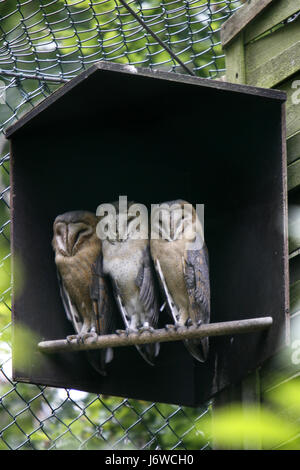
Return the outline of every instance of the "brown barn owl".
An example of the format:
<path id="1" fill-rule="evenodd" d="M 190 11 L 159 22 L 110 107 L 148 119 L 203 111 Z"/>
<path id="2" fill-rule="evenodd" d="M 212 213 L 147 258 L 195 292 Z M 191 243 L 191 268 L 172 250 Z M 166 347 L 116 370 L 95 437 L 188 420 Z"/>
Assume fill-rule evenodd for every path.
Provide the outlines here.
<path id="1" fill-rule="evenodd" d="M 137 216 L 134 214 L 128 216 L 126 228 L 126 234 L 125 238 L 121 237 L 118 229 L 120 225 L 117 223 L 116 237 L 109 237 L 102 241 L 103 261 L 103 272 L 111 279 L 117 304 L 125 325 L 127 332 L 141 332 L 147 329 L 151 331 L 157 325 L 159 313 L 158 298 L 157 300 L 158 291 L 155 282 L 155 274 L 153 269 L 149 246 L 148 233 L 147 238 L 141 239 L 133 239 L 133 228 L 135 228 L 137 223 Z M 153 365 L 155 357 L 159 354 L 159 344 L 152 344 L 143 346 L 135 346 L 141 355 L 149 364 Z M 118 203 L 112 203 L 116 210 L 117 221 L 119 221 Z M 135 203 L 129 203 L 129 212 Z"/>
<path id="2" fill-rule="evenodd" d="M 108 296 L 106 282 L 99 269 L 101 262 L 101 242 L 96 234 L 97 217 L 92 213 L 85 211 L 72 211 L 60 215 L 55 219 L 53 227 L 54 234 L 52 243 L 55 253 L 55 261 L 57 269 L 61 296 L 67 317 L 72 322 L 76 335 L 71 335 L 66 338 L 70 341 L 75 338 L 83 342 L 88 337 L 100 334 L 108 334 L 114 332 L 114 308 Z M 109 348 L 102 351 L 91 351 L 87 353 L 88 358 L 93 367 L 105 376 L 105 364 L 112 360 L 112 350 Z M 100 297 L 99 293 L 101 289 L 105 293 Z"/>
<path id="3" fill-rule="evenodd" d="M 177 200 L 154 206 L 152 212 L 152 228 L 150 245 L 151 253 L 164 295 L 167 304 L 176 326 L 206 323 L 210 321 L 210 294 L 208 252 L 204 242 L 203 228 L 194 208 L 187 201 Z M 206 360 L 208 353 L 208 337 L 200 340 L 185 340 L 184 344 L 193 357 L 202 362 Z M 189 205 L 190 211 L 185 215 L 184 208 Z"/>

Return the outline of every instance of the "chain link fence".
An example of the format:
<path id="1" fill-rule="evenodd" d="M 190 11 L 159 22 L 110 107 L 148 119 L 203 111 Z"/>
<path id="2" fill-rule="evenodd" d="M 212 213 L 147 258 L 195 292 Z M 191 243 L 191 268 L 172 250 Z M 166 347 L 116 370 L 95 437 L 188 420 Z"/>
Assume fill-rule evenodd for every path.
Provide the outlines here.
<path id="1" fill-rule="evenodd" d="M 96 61 L 104 60 L 194 75 L 214 79 L 224 74 L 224 56 L 221 49 L 219 35 L 221 24 L 243 3 L 236 0 L 217 1 L 189 0 L 72 0 L 0 0 L 0 210 L 0 382 L 0 449 L 210 449 L 210 437 L 203 432 L 201 423 L 210 417 L 210 403 L 198 408 L 192 408 L 97 395 L 83 392 L 13 382 L 11 378 L 11 330 L 10 317 L 11 303 L 9 199 L 9 147 L 4 132 L 7 127 L 57 88 Z"/>

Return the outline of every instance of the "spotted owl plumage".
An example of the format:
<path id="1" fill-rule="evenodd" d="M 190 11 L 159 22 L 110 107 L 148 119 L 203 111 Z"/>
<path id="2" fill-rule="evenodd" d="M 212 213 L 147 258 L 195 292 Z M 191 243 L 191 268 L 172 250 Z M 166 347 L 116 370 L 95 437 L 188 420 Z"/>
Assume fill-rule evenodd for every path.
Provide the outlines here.
<path id="1" fill-rule="evenodd" d="M 135 223 L 135 216 L 128 216 L 127 235 L 125 239 L 120 238 L 118 231 L 114 239 L 108 238 L 102 241 L 103 257 L 103 272 L 111 279 L 117 304 L 125 325 L 128 332 L 133 331 L 141 331 L 141 329 L 149 329 L 150 331 L 156 327 L 159 315 L 158 294 L 157 288 L 155 282 L 155 275 L 150 253 L 149 243 L 149 239 L 133 239 L 131 236 L 131 228 Z M 138 351 L 147 362 L 152 365 L 159 351 L 159 344 L 151 344 L 143 346 L 137 346 Z M 114 203 L 117 211 L 116 213 L 118 219 L 118 205 Z M 129 208 L 134 204 L 130 203 Z"/>

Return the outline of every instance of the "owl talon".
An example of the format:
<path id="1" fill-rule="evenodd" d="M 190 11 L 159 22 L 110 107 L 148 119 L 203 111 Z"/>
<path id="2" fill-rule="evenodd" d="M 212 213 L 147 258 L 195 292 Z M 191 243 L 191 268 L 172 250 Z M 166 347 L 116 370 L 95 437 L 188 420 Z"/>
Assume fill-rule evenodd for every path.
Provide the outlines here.
<path id="1" fill-rule="evenodd" d="M 155 330 L 154 328 L 148 325 L 146 326 L 142 326 L 144 327 L 139 328 L 138 333 L 141 334 L 145 332 L 153 333 Z"/>
<path id="2" fill-rule="evenodd" d="M 175 328 L 175 325 L 171 324 L 167 324 L 166 326 L 165 324 L 165 329 L 168 331 L 173 330 L 174 332 Z"/>
<path id="3" fill-rule="evenodd" d="M 134 328 L 127 328 L 126 330 L 127 336 L 131 334 L 138 334 L 139 332 L 139 330 Z"/>
<path id="4" fill-rule="evenodd" d="M 87 333 L 75 335 L 68 335 L 66 338 L 68 343 L 71 343 L 76 340 L 77 344 L 84 344 L 85 340 L 89 338 L 94 338 L 95 341 L 97 337 L 98 336 L 96 332 L 89 332 L 91 333 Z"/>
<path id="5" fill-rule="evenodd" d="M 96 332 L 89 332 L 91 333 L 87 333 L 80 335 L 80 340 L 82 344 L 87 340 L 85 339 L 92 338 L 95 340 L 96 340 L 98 335 L 97 334 Z"/>
<path id="6" fill-rule="evenodd" d="M 78 335 L 68 335 L 66 338 L 67 341 L 70 345 L 74 340 L 78 340 Z"/>
<path id="7" fill-rule="evenodd" d="M 189 318 L 188 318 L 185 323 L 184 326 L 188 328 L 192 326 L 193 324 L 192 320 Z"/>
<path id="8" fill-rule="evenodd" d="M 126 330 L 121 330 L 119 329 L 114 332 L 119 336 L 123 336 L 126 335 Z"/>

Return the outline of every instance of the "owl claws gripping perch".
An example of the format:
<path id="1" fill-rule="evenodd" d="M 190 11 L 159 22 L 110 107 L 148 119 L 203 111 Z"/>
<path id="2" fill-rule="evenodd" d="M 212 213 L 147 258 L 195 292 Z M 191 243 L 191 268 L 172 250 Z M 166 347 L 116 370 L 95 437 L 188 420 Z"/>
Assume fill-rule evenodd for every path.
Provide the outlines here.
<path id="1" fill-rule="evenodd" d="M 81 333 L 77 335 L 68 335 L 66 338 L 69 343 L 71 343 L 76 340 L 77 343 L 79 344 L 83 344 L 85 343 L 87 339 L 91 338 L 95 340 L 96 340 L 98 336 L 96 332 L 91 332 L 87 333 Z"/>
<path id="2" fill-rule="evenodd" d="M 127 337 L 132 334 L 138 334 L 140 330 L 131 328 L 127 328 L 124 330 L 116 330 L 116 333 L 121 336 L 127 336 Z"/>
<path id="3" fill-rule="evenodd" d="M 124 330 L 117 329 L 115 332 L 118 336 L 128 336 L 128 331 Z"/>
<path id="4" fill-rule="evenodd" d="M 180 325 L 176 323 L 174 324 L 166 324 L 165 327 L 166 331 L 177 331 L 180 326 Z"/>
<path id="5" fill-rule="evenodd" d="M 155 329 L 147 324 L 143 325 L 140 329 L 139 327 L 138 333 L 140 334 L 145 333 L 152 333 L 156 330 Z"/>
<path id="6" fill-rule="evenodd" d="M 146 325 L 138 328 L 127 328 L 124 330 L 116 330 L 116 334 L 120 335 L 120 336 L 124 335 L 128 336 L 132 334 L 139 334 L 139 335 L 145 332 L 149 332 L 151 333 L 155 331 L 154 328 Z"/>

